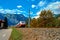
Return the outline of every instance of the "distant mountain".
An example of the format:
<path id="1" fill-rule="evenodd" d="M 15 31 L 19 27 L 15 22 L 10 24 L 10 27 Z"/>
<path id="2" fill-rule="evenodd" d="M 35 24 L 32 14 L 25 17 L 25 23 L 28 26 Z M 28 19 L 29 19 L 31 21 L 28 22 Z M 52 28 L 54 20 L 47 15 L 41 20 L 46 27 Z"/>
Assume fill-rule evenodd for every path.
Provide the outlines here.
<path id="1" fill-rule="evenodd" d="M 3 14 L 0 14 L 0 19 L 3 20 L 4 18 Z"/>
<path id="2" fill-rule="evenodd" d="M 60 14 L 55 14 L 53 15 L 57 18 L 60 17 Z"/>
<path id="3" fill-rule="evenodd" d="M 21 14 L 4 14 L 0 13 L 0 19 L 4 19 L 5 15 L 6 16 L 8 20 L 8 24 L 9 26 L 14 25 L 15 25 L 21 21 L 26 21 L 27 19 L 28 18 Z"/>

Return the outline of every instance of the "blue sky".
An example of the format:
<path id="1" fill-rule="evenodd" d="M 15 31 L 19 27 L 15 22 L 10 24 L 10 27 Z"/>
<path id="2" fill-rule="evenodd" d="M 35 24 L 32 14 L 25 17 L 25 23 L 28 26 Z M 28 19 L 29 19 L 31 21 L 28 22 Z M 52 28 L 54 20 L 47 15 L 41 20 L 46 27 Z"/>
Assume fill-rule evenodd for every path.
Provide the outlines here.
<path id="1" fill-rule="evenodd" d="M 38 18 L 41 11 L 45 9 L 48 10 L 48 9 L 52 10 L 55 14 L 59 14 L 60 12 L 60 0 L 0 0 L 0 13 L 4 13 L 4 14 L 8 13 L 13 14 L 22 14 L 27 17 L 28 17 L 28 13 L 30 8 L 30 13 L 32 18 L 35 18 L 33 17 Z"/>

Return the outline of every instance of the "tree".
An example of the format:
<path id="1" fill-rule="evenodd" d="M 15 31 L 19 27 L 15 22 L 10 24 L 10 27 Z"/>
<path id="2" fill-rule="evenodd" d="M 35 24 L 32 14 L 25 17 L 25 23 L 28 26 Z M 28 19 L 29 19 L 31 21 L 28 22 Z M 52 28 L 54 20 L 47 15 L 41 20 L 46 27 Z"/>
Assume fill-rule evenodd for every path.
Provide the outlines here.
<path id="1" fill-rule="evenodd" d="M 54 21 L 53 12 L 50 10 L 45 10 L 41 11 L 39 19 L 40 19 L 40 23 L 39 26 L 44 27 L 51 26 L 49 27 L 53 26 L 53 19 Z"/>
<path id="2" fill-rule="evenodd" d="M 38 28 L 41 27 L 55 27 L 55 20 L 53 19 L 55 19 L 52 11 L 50 10 L 42 10 L 40 14 L 38 19 L 35 19 L 35 18 L 31 20 L 31 27 L 37 28 L 38 26 Z"/>
<path id="3" fill-rule="evenodd" d="M 60 27 L 60 17 L 57 17 L 55 20 L 55 24 L 54 22 L 55 26 L 56 27 L 58 27 L 56 28 Z"/>
<path id="4" fill-rule="evenodd" d="M 6 18 L 5 16 L 4 23 L 4 27 L 2 28 L 7 28 L 8 26 L 7 16 Z"/>
<path id="5" fill-rule="evenodd" d="M 31 21 L 31 27 L 33 28 L 37 28 L 37 21 L 34 17 Z"/>

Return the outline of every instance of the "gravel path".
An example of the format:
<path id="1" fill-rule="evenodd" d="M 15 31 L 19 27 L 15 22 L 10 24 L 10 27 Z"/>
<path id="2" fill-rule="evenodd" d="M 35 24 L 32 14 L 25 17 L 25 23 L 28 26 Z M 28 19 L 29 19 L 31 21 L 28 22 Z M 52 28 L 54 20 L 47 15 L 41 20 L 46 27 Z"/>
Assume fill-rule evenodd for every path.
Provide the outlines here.
<path id="1" fill-rule="evenodd" d="M 22 31 L 23 35 L 23 40 L 60 40 L 60 28 L 21 28 L 18 30 Z"/>

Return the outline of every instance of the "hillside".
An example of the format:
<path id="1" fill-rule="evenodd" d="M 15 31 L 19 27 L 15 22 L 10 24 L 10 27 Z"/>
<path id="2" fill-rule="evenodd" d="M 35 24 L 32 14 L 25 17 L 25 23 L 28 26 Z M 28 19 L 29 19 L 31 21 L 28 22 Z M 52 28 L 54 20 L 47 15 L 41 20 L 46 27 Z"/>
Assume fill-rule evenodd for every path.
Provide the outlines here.
<path id="1" fill-rule="evenodd" d="M 4 14 L 0 13 L 0 19 L 2 19 L 3 20 L 5 16 L 6 16 L 8 20 L 8 24 L 9 26 L 14 25 L 15 25 L 19 22 L 22 21 L 26 21 L 27 19 L 28 18 L 21 14 Z"/>

